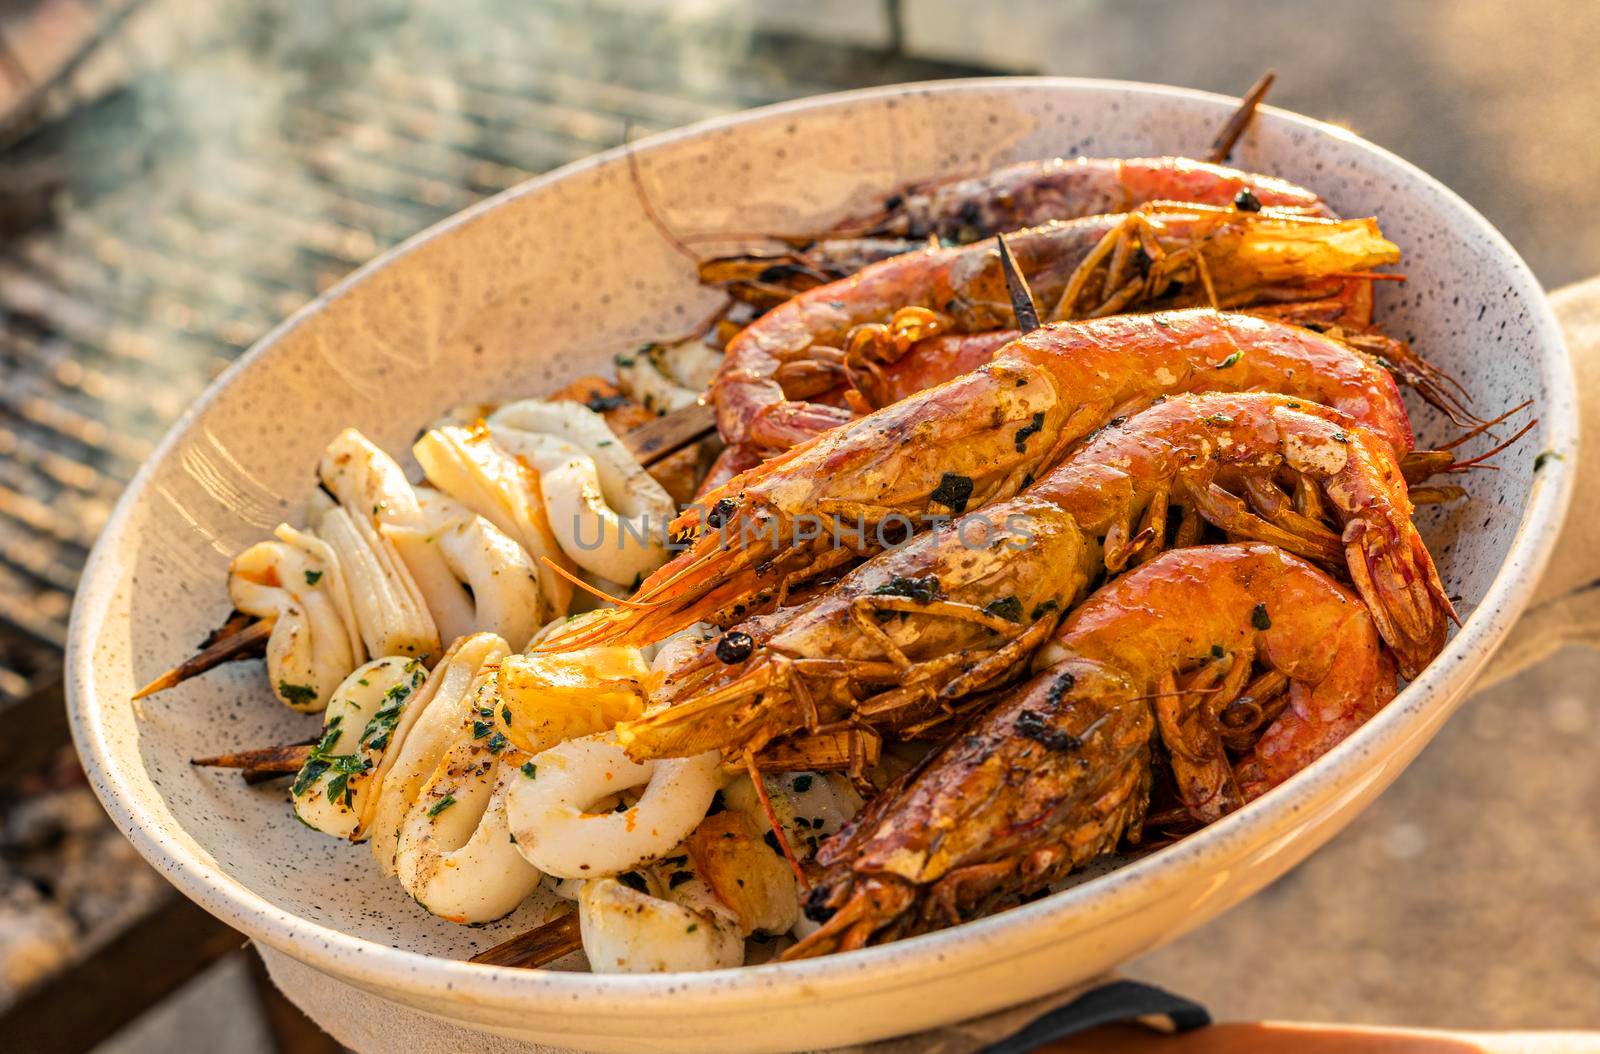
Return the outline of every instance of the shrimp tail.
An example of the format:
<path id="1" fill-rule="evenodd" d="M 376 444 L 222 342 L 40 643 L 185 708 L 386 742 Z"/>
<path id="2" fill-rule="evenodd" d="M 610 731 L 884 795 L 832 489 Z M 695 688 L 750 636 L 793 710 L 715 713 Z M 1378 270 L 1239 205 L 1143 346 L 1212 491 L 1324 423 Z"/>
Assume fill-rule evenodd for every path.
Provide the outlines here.
<path id="1" fill-rule="evenodd" d="M 1381 636 L 1395 651 L 1403 675 L 1413 679 L 1442 648 L 1448 627 L 1446 620 L 1460 622 L 1421 537 L 1414 531 L 1396 531 L 1367 519 L 1353 519 L 1344 531 L 1346 564 L 1354 584 L 1371 613 Z"/>

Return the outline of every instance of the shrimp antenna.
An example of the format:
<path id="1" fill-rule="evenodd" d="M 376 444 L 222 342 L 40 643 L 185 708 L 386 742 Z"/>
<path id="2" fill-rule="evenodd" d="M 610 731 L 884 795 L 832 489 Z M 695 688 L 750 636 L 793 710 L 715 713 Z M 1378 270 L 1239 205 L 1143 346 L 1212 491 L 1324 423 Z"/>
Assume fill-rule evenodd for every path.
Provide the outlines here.
<path id="1" fill-rule="evenodd" d="M 639 201 L 648 221 L 673 248 L 699 267 L 700 257 L 670 228 L 659 214 L 645 189 L 636 154 L 631 141 L 632 121 L 625 123 L 623 131 L 623 150 L 628 163 L 629 173 Z"/>
<path id="2" fill-rule="evenodd" d="M 552 570 L 571 584 L 601 600 L 609 602 L 625 608 L 648 609 L 659 605 L 664 601 L 651 602 L 638 602 L 613 596 L 601 589 L 586 582 L 577 575 L 563 567 L 546 555 L 541 555 L 540 560 Z"/>
<path id="3" fill-rule="evenodd" d="M 1213 142 L 1207 160 L 1217 165 L 1228 160 L 1235 146 L 1252 121 L 1259 105 L 1275 82 L 1275 71 L 1267 70 L 1243 98 L 1239 107 L 1221 129 Z"/>
<path id="4" fill-rule="evenodd" d="M 997 233 L 996 240 L 1005 282 L 1019 329 L 1025 334 L 1042 328 L 1036 303 L 1026 278 L 1017 265 L 1003 235 Z"/>

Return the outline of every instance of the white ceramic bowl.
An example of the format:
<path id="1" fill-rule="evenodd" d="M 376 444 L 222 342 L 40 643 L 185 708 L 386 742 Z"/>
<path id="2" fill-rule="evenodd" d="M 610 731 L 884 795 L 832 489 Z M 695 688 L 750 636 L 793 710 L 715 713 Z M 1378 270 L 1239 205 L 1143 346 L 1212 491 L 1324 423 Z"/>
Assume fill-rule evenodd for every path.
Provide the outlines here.
<path id="1" fill-rule="evenodd" d="M 462 929 L 423 914 L 366 854 L 298 826 L 275 788 L 247 789 L 232 775 L 190 769 L 189 757 L 306 736 L 315 722 L 274 704 L 257 664 L 236 664 L 136 706 L 129 691 L 188 651 L 227 609 L 223 588 L 227 558 L 296 511 L 313 486 L 313 464 L 326 441 L 347 424 L 402 453 L 418 425 L 454 402 L 543 392 L 640 340 L 682 331 L 717 302 L 645 219 L 624 161 L 616 150 L 525 184 L 435 227 L 363 269 L 260 341 L 176 426 L 124 496 L 85 570 L 67 652 L 73 728 L 87 771 L 108 810 L 142 853 L 187 895 L 260 942 L 354 988 L 480 1030 L 597 1050 L 743 1051 L 810 1048 L 912 1031 L 1018 1003 L 1093 975 L 1184 933 L 1273 881 L 1334 834 L 1391 781 L 1438 729 L 1530 596 L 1568 503 L 1576 443 L 1572 377 L 1557 327 L 1534 277 L 1496 230 L 1454 194 L 1404 161 L 1342 130 L 1267 108 L 1235 154 L 1234 163 L 1313 186 L 1345 215 L 1374 214 L 1405 253 L 1406 285 L 1383 287 L 1382 319 L 1462 380 L 1485 412 L 1533 399 L 1541 423 L 1498 472 L 1473 476 L 1471 500 L 1424 514 L 1424 529 L 1466 620 L 1435 664 L 1347 743 L 1263 799 L 1188 839 L 1017 910 L 943 932 L 839 957 L 705 974 L 624 977 L 479 967 L 459 961 L 531 923 L 542 904 L 486 928 Z M 637 145 L 644 186 L 668 222 L 680 232 L 814 229 L 906 182 L 1031 158 L 1200 152 L 1234 102 L 1170 88 L 1052 78 L 934 83 L 824 97 L 707 123 Z M 1412 401 L 1422 444 L 1454 434 L 1444 421 Z M 1563 452 L 1535 473 L 1535 451 Z"/>

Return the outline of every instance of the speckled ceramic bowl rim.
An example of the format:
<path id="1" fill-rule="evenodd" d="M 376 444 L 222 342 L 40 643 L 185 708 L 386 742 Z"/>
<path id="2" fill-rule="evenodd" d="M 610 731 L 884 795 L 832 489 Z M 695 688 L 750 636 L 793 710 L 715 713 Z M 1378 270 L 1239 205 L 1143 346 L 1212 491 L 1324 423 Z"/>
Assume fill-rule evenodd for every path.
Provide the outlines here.
<path id="1" fill-rule="evenodd" d="M 1568 452 L 1567 459 L 1539 473 L 1503 564 L 1483 598 L 1440 657 L 1388 707 L 1340 747 L 1260 801 L 1177 844 L 1035 903 L 959 927 L 842 956 L 697 974 L 613 975 L 493 968 L 397 949 L 316 924 L 275 906 L 159 830 L 155 819 L 140 809 L 107 739 L 100 704 L 89 691 L 90 625 L 106 607 L 117 577 L 111 559 L 156 463 L 168 457 L 189 425 L 231 382 L 281 339 L 346 291 L 431 240 L 518 197 L 623 156 L 619 147 L 521 184 L 443 221 L 366 265 L 272 330 L 216 381 L 169 432 L 119 501 L 86 566 L 70 626 L 67 653 L 69 707 L 73 733 L 89 779 L 110 814 L 139 850 L 190 898 L 243 932 L 317 968 L 358 983 L 442 999 L 505 1005 L 571 1007 L 630 1016 L 671 1013 L 668 1004 L 711 999 L 723 1010 L 755 1005 L 784 990 L 844 1002 L 865 987 L 877 992 L 916 983 L 921 973 L 1007 958 L 1029 930 L 1049 931 L 1099 915 L 1127 897 L 1152 896 L 1224 861 L 1234 843 L 1284 831 L 1305 803 L 1338 794 L 1359 781 L 1363 760 L 1398 745 L 1459 698 L 1530 599 L 1552 549 L 1572 493 L 1577 435 L 1574 380 L 1558 324 L 1533 274 L 1500 234 L 1456 194 L 1407 162 L 1345 130 L 1267 106 L 1274 120 L 1346 141 L 1372 162 L 1437 198 L 1506 259 L 1525 296 L 1549 402 L 1539 410 L 1549 447 Z M 1105 80 L 1042 77 L 977 79 L 905 85 L 820 96 L 719 118 L 642 140 L 632 147 L 641 154 L 684 139 L 858 100 L 900 95 L 1043 88 L 1068 92 L 1131 92 L 1234 106 L 1235 100 L 1187 89 Z"/>

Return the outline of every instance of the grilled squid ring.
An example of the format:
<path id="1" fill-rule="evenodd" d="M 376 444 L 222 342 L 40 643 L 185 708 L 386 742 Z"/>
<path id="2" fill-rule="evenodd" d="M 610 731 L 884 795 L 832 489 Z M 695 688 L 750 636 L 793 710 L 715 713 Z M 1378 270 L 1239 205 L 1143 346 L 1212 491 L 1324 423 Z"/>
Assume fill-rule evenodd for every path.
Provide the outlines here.
<path id="1" fill-rule="evenodd" d="M 377 525 L 379 532 L 391 541 L 444 641 L 451 641 L 485 627 L 475 622 L 472 598 L 462 586 L 447 557 L 428 530 L 430 523 L 421 506 L 421 496 L 412 486 L 397 463 L 355 429 L 345 429 L 327 446 L 318 464 L 318 475 L 323 485 L 352 516 L 368 518 Z"/>
<path id="2" fill-rule="evenodd" d="M 309 827 L 334 836 L 358 840 L 357 829 L 372 778 L 408 700 L 424 683 L 428 672 L 418 660 L 386 656 L 363 664 L 338 685 L 325 712 L 323 735 L 291 785 L 290 794 L 294 814 Z"/>
<path id="3" fill-rule="evenodd" d="M 362 661 L 366 653 L 349 604 L 343 602 L 343 586 L 336 560 L 327 546 L 308 532 L 297 532 L 285 526 L 279 528 L 280 540 L 259 542 L 240 553 L 231 563 L 227 589 L 234 608 L 272 623 L 266 651 L 269 680 L 279 701 L 305 713 L 322 711 L 349 670 Z"/>
<path id="4" fill-rule="evenodd" d="M 678 411 L 699 401 L 701 395 L 709 386 L 722 361 L 722 354 L 697 337 L 666 344 L 649 344 L 635 352 L 613 357 L 619 388 L 647 410 L 663 415 Z"/>
<path id="5" fill-rule="evenodd" d="M 480 424 L 473 428 L 448 425 L 428 430 L 413 446 L 413 453 L 431 484 L 490 522 L 505 535 L 521 544 L 536 570 L 543 606 L 540 621 L 565 615 L 571 607 L 573 588 L 569 580 L 544 564 L 546 558 L 570 571 L 573 565 L 557 541 L 540 492 L 539 472 L 533 465 L 516 458 L 491 439 L 489 432 Z"/>
<path id="6" fill-rule="evenodd" d="M 374 858 L 386 873 L 394 873 L 401 830 L 412 807 L 421 796 L 448 752 L 473 727 L 475 701 L 485 685 L 492 683 L 495 668 L 510 653 L 507 644 L 495 634 L 481 633 L 457 641 L 446 653 L 400 715 L 373 778 L 353 838 L 369 837 Z"/>
<path id="7" fill-rule="evenodd" d="M 578 403 L 525 400 L 505 405 L 488 417 L 489 432 L 500 446 L 537 469 L 551 528 L 562 550 L 580 567 L 607 580 L 627 586 L 642 579 L 666 561 L 664 528 L 676 515 L 676 506 L 664 487 L 646 472 L 615 436 L 600 415 Z"/>
<path id="8" fill-rule="evenodd" d="M 703 819 L 721 783 L 719 754 L 713 750 L 694 757 L 637 763 L 628 758 L 610 731 L 567 741 L 532 757 L 533 777 L 516 784 L 508 800 L 507 815 L 521 855 L 541 871 L 563 878 L 594 878 L 618 874 L 670 853 Z M 638 802 L 620 812 L 593 813 L 586 811 L 600 801 L 639 786 L 645 788 Z"/>
<path id="9" fill-rule="evenodd" d="M 396 655 L 425 659 L 440 653 L 439 632 L 424 599 L 393 543 L 380 534 L 371 520 L 333 502 L 317 490 L 307 506 L 315 537 L 324 542 L 332 556 L 330 569 L 337 568 L 337 587 L 349 604 L 368 656 Z"/>
<path id="10" fill-rule="evenodd" d="M 698 971 L 742 966 L 746 949 L 739 921 L 704 881 L 697 876 L 677 885 L 651 892 L 639 891 L 610 877 L 586 882 L 579 895 L 578 914 L 582 944 L 593 973 L 628 973 Z"/>
<path id="11" fill-rule="evenodd" d="M 425 530 L 390 528 L 384 532 L 398 544 L 410 535 L 422 534 L 429 545 L 436 547 L 450 573 L 471 591 L 470 632 L 481 631 L 495 633 L 508 641 L 525 642 L 541 625 L 542 602 L 539 571 L 523 547 L 486 519 L 435 489 L 423 488 L 415 492 Z"/>
<path id="12" fill-rule="evenodd" d="M 404 815 L 398 834 L 395 859 L 396 876 L 409 894 L 431 913 L 456 923 L 480 923 L 499 918 L 513 910 L 535 890 L 543 875 L 518 853 L 508 827 L 505 805 L 509 787 L 526 778 L 519 767 L 527 755 L 496 745 L 495 738 L 477 738 L 464 729 Z"/>

